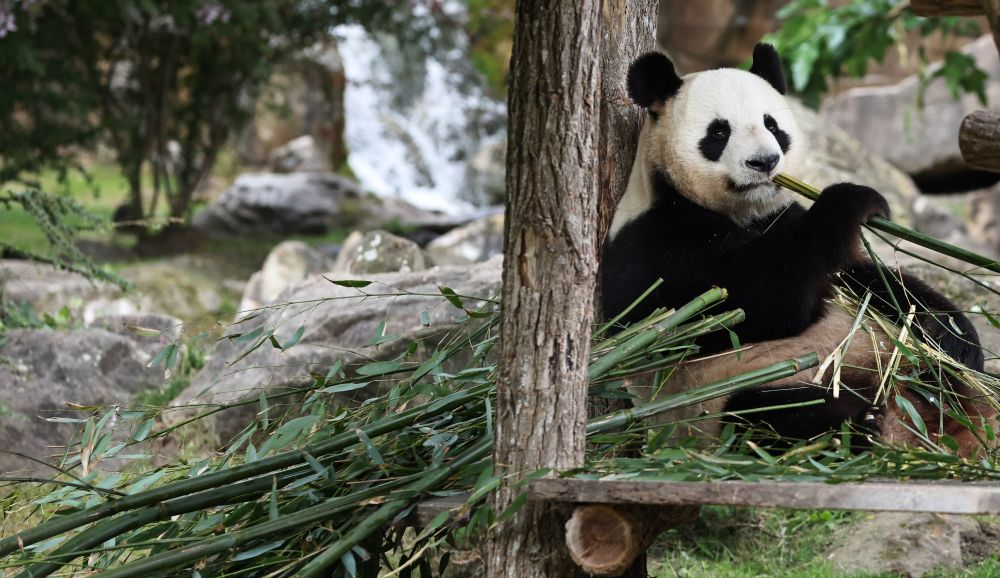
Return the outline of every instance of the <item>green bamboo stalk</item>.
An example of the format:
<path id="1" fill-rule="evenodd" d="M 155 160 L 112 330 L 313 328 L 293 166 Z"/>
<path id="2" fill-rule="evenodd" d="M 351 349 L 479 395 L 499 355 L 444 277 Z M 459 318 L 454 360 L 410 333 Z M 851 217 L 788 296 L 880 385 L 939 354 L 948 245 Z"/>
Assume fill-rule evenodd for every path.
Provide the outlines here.
<path id="1" fill-rule="evenodd" d="M 221 505 L 227 505 L 254 500 L 272 490 L 275 485 L 280 488 L 306 474 L 315 472 L 310 465 L 301 465 L 284 471 L 274 476 L 265 476 L 245 481 L 213 491 L 206 491 L 190 496 L 177 498 L 122 514 L 99 522 L 70 539 L 46 557 L 46 562 L 30 566 L 14 578 L 42 578 L 49 575 L 108 540 L 151 523 L 172 517 Z M 365 490 L 366 494 L 360 499 L 366 499 L 410 482 L 418 473 L 379 486 L 374 490 Z"/>
<path id="2" fill-rule="evenodd" d="M 621 410 L 593 420 L 588 425 L 587 434 L 600 433 L 622 428 L 631 422 L 651 417 L 664 412 L 705 401 L 749 387 L 760 385 L 778 379 L 791 376 L 804 369 L 817 366 L 820 361 L 815 352 L 789 360 L 781 362 L 737 376 L 711 383 L 646 404 L 634 408 Z"/>
<path id="3" fill-rule="evenodd" d="M 165 572 L 245 544 L 282 533 L 301 529 L 307 525 L 323 521 L 335 514 L 356 506 L 360 501 L 385 493 L 384 485 L 332 499 L 278 519 L 258 524 L 245 529 L 227 533 L 133 562 L 116 569 L 105 571 L 100 575 L 104 578 L 144 578 L 161 575 Z M 492 437 L 482 440 L 448 465 L 439 467 L 434 471 L 423 474 L 420 479 L 404 487 L 399 492 L 404 496 L 382 506 L 331 546 L 339 548 L 350 535 L 358 540 L 351 543 L 348 550 L 369 534 L 380 528 L 388 521 L 409 504 L 412 498 L 446 479 L 459 469 L 486 457 L 492 449 Z M 334 559 L 339 560 L 342 553 Z"/>
<path id="4" fill-rule="evenodd" d="M 223 486 L 305 463 L 305 454 L 318 457 L 359 444 L 357 435 L 352 431 L 343 433 L 326 440 L 260 460 L 198 477 L 171 483 L 52 520 L 0 540 L 0 557 L 8 555 L 19 549 L 116 514 L 202 491 Z M 425 406 L 420 406 L 360 428 L 371 438 L 406 427 L 423 418 L 443 413 L 459 407 L 471 401 L 478 401 L 492 389 L 492 384 L 484 384 L 461 392 L 457 392 Z"/>
<path id="5" fill-rule="evenodd" d="M 1000 273 L 1000 261 L 995 260 L 952 245 L 902 226 L 880 217 L 871 217 L 865 226 L 870 229 L 875 229 L 887 233 L 942 254 L 990 271 Z M 779 174 L 774 178 L 774 182 L 815 201 L 820 195 L 821 191 L 799 180 L 784 174 Z"/>
<path id="6" fill-rule="evenodd" d="M 727 293 L 725 289 L 716 287 L 711 289 L 680 308 L 666 318 L 634 336 L 622 345 L 611 351 L 603 357 L 591 363 L 588 373 L 588 377 L 591 382 L 598 379 L 613 367 L 637 351 L 641 351 L 651 344 L 662 334 L 676 327 L 708 307 L 725 299 Z"/>
<path id="7" fill-rule="evenodd" d="M 339 561 L 344 554 L 371 534 L 381 529 L 401 511 L 409 505 L 411 499 L 398 499 L 385 504 L 327 548 L 292 576 L 292 578 L 314 578 L 328 575 L 327 570 Z M 413 483 L 406 489 L 415 494 L 421 494 L 432 489 L 439 483 L 445 480 L 460 468 L 489 456 L 493 449 L 493 438 L 489 437 L 446 467 L 439 467 L 437 471 L 427 474 L 424 478 Z"/>

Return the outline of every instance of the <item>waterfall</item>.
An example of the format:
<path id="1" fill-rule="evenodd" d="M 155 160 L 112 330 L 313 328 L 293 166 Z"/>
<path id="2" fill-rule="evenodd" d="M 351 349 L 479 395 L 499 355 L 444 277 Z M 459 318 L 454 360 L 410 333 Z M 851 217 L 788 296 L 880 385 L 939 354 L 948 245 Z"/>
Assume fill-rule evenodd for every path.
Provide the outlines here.
<path id="1" fill-rule="evenodd" d="M 345 138 L 349 152 L 348 165 L 364 189 L 381 196 L 397 196 L 418 206 L 452 214 L 472 212 L 488 200 L 490 188 L 502 187 L 502 164 L 497 178 L 497 165 L 486 160 L 491 152 L 503 147 L 505 105 L 486 96 L 482 88 L 471 81 L 452 64 L 464 57 L 459 48 L 446 55 L 412 56 L 394 46 L 391 38 L 374 37 L 357 25 L 343 25 L 334 30 L 343 61 L 347 85 L 345 91 Z"/>

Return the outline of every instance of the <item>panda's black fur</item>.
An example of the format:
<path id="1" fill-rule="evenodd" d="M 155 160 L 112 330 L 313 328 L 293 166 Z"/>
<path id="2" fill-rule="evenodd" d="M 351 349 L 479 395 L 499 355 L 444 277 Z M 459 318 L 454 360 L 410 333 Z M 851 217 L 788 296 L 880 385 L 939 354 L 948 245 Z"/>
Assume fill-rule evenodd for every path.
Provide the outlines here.
<path id="1" fill-rule="evenodd" d="M 653 294 L 623 318 L 625 324 L 644 318 L 656 307 L 679 307 L 714 285 L 728 289 L 725 309 L 742 308 L 747 319 L 735 329 L 742 343 L 766 344 L 817 332 L 826 318 L 834 283 L 841 283 L 859 295 L 872 291 L 871 306 L 899 323 L 896 301 L 905 309 L 912 303 L 917 312 L 914 330 L 918 338 L 933 342 L 967 367 L 982 371 L 984 359 L 975 328 L 953 303 L 917 279 L 897 270 L 881 270 L 860 253 L 859 227 L 872 216 L 890 216 L 886 200 L 872 188 L 848 183 L 829 186 L 808 210 L 795 202 L 761 201 L 747 218 L 735 208 L 726 213 L 704 207 L 682 192 L 672 173 L 658 161 L 640 163 L 638 158 L 631 179 L 647 179 L 635 185 L 648 195 L 641 212 L 631 207 L 634 214 L 614 225 L 603 250 L 603 311 L 609 318 L 621 312 L 660 277 L 665 280 Z M 788 437 L 807 438 L 838 427 L 845 419 L 861 423 L 872 420 L 875 381 L 863 376 L 854 378 L 858 395 L 831 396 L 829 389 L 812 387 L 765 387 L 742 392 L 722 401 L 724 413 L 824 398 L 826 403 L 793 410 L 763 412 L 754 418 Z M 634 102 L 648 110 L 646 131 L 690 130 L 656 124 L 670 122 L 662 114 L 685 85 L 668 58 L 658 52 L 639 58 L 630 69 L 627 88 Z M 742 179 L 760 172 L 767 176 L 744 184 L 728 178 L 717 195 L 738 195 L 756 189 L 766 200 L 771 193 L 762 179 L 770 177 L 793 139 L 768 113 L 763 115 L 760 125 L 774 137 L 761 150 L 739 160 Z M 718 162 L 731 138 L 728 119 L 721 116 L 705 122 L 695 151 L 681 151 L 678 155 L 699 155 L 709 162 Z M 763 79 L 778 93 L 786 91 L 780 60 L 772 47 L 763 44 L 756 47 L 751 73 Z M 729 335 L 720 333 L 700 341 L 701 353 L 719 352 L 732 346 Z M 764 133 L 752 126 L 756 139 Z"/>

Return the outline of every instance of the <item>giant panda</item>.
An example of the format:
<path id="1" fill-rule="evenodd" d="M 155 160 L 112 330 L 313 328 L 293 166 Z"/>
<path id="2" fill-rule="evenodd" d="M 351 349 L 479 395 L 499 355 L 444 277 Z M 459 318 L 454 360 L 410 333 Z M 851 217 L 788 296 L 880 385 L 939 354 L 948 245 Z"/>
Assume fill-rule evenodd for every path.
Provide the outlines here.
<path id="1" fill-rule="evenodd" d="M 628 70 L 627 85 L 630 99 L 647 111 L 626 192 L 617 207 L 604 248 L 602 281 L 603 311 L 610 318 L 623 311 L 660 277 L 665 282 L 622 319 L 626 324 L 643 318 L 658 307 L 679 307 L 714 285 L 728 289 L 725 309 L 743 308 L 746 320 L 734 329 L 747 350 L 732 355 L 729 335 L 720 334 L 700 341 L 700 358 L 676 367 L 660 392 L 677 392 L 814 351 L 823 359 L 839 346 L 853 325 L 856 313 L 830 300 L 835 282 L 861 295 L 871 290 L 870 306 L 900 322 L 893 300 L 916 309 L 913 332 L 917 338 L 931 342 L 971 369 L 982 372 L 984 359 L 975 328 L 953 303 L 918 280 L 902 272 L 878 267 L 866 258 L 860 244 L 860 226 L 872 216 L 889 217 L 889 206 L 878 191 L 848 182 L 828 187 L 807 210 L 771 181 L 780 172 L 795 174 L 805 150 L 802 137 L 784 94 L 786 86 L 778 53 L 768 44 L 758 44 L 749 70 L 720 69 L 679 76 L 668 56 L 654 51 L 637 59 Z M 879 368 L 887 365 L 893 340 L 869 319 L 844 353 L 842 387 L 835 396 L 829 370 L 819 384 L 813 383 L 816 370 L 807 370 L 773 384 L 742 391 L 669 417 L 673 419 L 703 414 L 737 416 L 729 420 L 772 428 L 782 438 L 807 439 L 841 427 L 846 420 L 889 443 L 917 444 L 914 427 L 896 403 L 877 403 Z M 953 379 L 950 396 L 903 391 L 936 437 L 948 433 L 967 455 L 980 445 L 980 434 L 949 418 L 940 419 L 942 409 L 959 410 L 978 424 L 996 412 L 968 386 Z M 788 410 L 745 411 L 818 400 L 824 402 Z M 648 380 L 631 386 L 641 399 L 651 397 Z M 716 435 L 725 419 L 702 426 Z"/>

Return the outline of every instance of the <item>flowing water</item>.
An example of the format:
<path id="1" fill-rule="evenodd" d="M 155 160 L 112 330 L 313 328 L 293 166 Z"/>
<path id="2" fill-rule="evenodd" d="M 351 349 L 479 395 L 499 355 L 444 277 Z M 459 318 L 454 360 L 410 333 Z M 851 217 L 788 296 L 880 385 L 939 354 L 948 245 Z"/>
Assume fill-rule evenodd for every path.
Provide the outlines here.
<path id="1" fill-rule="evenodd" d="M 348 165 L 364 188 L 381 196 L 396 195 L 418 206 L 454 214 L 475 211 L 476 207 L 495 201 L 495 191 L 502 188 L 502 158 L 497 161 L 498 151 L 503 148 L 505 105 L 486 96 L 482 88 L 461 71 L 462 58 L 461 49 L 452 50 L 450 54 L 429 56 L 408 54 L 393 43 L 392 38 L 372 37 L 359 26 L 349 25 L 335 29 L 347 81 L 345 97 L 346 139 L 349 152 Z"/>

